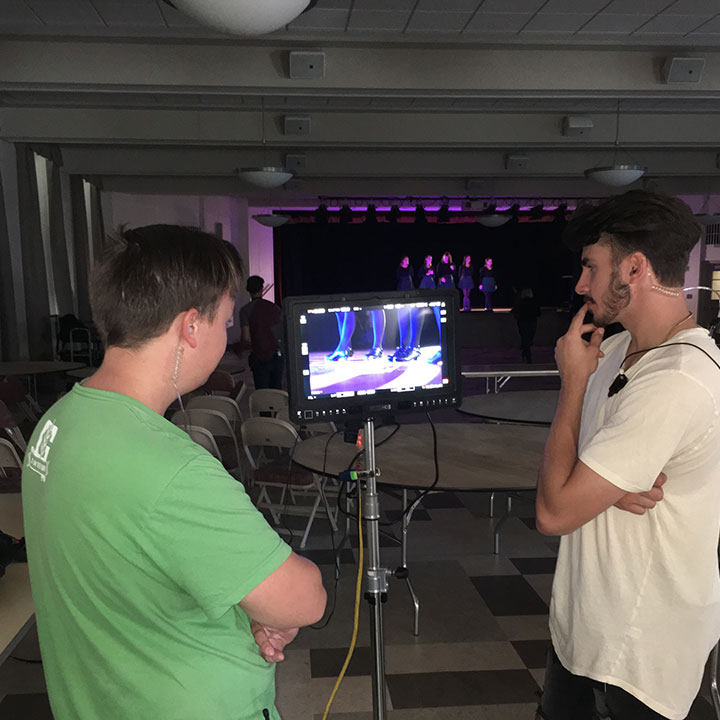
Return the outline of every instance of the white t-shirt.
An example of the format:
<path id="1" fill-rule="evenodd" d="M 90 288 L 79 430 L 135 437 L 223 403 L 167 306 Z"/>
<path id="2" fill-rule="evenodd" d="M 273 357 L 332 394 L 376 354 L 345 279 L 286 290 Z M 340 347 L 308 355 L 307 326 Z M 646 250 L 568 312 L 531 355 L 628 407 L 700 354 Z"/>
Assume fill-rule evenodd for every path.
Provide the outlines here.
<path id="1" fill-rule="evenodd" d="M 610 399 L 607 390 L 618 372 L 631 340 L 628 332 L 611 337 L 601 345 L 605 355 L 587 385 L 579 437 L 579 459 L 611 483 L 629 492 L 649 491 L 661 470 L 667 474 L 663 501 L 641 517 L 612 507 L 561 540 L 550 613 L 552 643 L 562 664 L 572 673 L 621 687 L 660 714 L 674 720 L 685 718 L 700 686 L 704 665 L 720 634 L 720 583 L 717 552 L 720 527 L 720 371 L 704 353 L 687 345 L 671 346 L 682 341 L 699 346 L 720 363 L 720 352 L 705 330 L 697 328 L 677 333 L 664 348 L 648 352 L 627 370 L 628 384 Z"/>

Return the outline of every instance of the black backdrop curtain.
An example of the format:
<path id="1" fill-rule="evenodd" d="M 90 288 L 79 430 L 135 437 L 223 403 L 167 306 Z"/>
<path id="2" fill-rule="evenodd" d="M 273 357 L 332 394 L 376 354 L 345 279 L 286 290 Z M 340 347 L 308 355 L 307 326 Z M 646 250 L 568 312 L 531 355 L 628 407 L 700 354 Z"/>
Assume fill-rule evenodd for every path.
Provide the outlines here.
<path id="1" fill-rule="evenodd" d="M 392 290 L 396 287 L 396 270 L 402 257 L 407 254 L 416 273 L 421 267 L 425 256 L 430 253 L 437 264 L 445 251 L 451 252 L 456 269 L 460 266 L 464 255 L 471 255 L 476 277 L 486 257 L 493 257 L 497 289 L 494 298 L 495 307 L 511 307 L 516 292 L 526 286 L 531 287 L 543 306 L 559 306 L 569 302 L 572 280 L 563 277 L 575 273 L 577 261 L 561 242 L 563 222 L 511 222 L 499 228 L 486 228 L 478 223 L 424 224 L 409 223 L 345 224 L 289 223 L 275 230 L 275 283 L 280 296 Z M 480 291 L 476 290 L 473 305 L 482 306 Z"/>

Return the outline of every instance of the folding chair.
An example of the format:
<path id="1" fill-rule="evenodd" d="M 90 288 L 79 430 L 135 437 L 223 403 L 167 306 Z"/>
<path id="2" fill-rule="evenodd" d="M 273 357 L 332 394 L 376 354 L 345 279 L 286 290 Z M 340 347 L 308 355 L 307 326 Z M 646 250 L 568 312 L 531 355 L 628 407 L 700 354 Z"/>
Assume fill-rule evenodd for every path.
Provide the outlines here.
<path id="1" fill-rule="evenodd" d="M 259 389 L 252 392 L 249 398 L 249 413 L 251 418 L 263 415 L 271 417 L 275 417 L 282 408 L 287 408 L 289 404 L 289 397 L 286 391 L 275 389 Z"/>
<path id="2" fill-rule="evenodd" d="M 281 514 L 309 516 L 300 544 L 301 549 L 305 547 L 308 536 L 321 502 L 328 518 L 333 532 L 337 531 L 336 517 L 329 506 L 325 492 L 325 481 L 313 473 L 302 469 L 292 463 L 292 453 L 301 439 L 293 426 L 286 421 L 267 417 L 254 417 L 243 422 L 241 430 L 243 444 L 252 472 L 254 482 L 260 489 L 256 504 L 259 509 L 268 509 L 276 526 L 280 524 Z M 295 503 L 299 494 L 306 494 L 314 498 L 312 506 Z M 272 501 L 269 492 L 270 488 L 280 488 L 279 501 Z M 286 499 L 287 492 L 291 496 Z"/>
<path id="3" fill-rule="evenodd" d="M 12 376 L 0 378 L 0 400 L 4 401 L 9 408 L 17 408 L 31 422 L 36 423 L 43 413 L 42 409 L 34 398 L 26 392 L 25 388 L 22 382 L 19 378 Z"/>
<path id="4" fill-rule="evenodd" d="M 211 374 L 206 382 L 202 387 L 201 390 L 212 395 L 226 395 L 231 397 L 238 405 L 246 390 L 246 384 L 242 379 L 236 383 L 233 379 L 231 374 L 225 371 L 217 370 Z"/>
<path id="5" fill-rule="evenodd" d="M 185 406 L 188 410 L 195 409 L 209 409 L 218 411 L 225 415 L 237 436 L 239 436 L 240 427 L 244 419 L 237 403 L 233 398 L 219 395 L 199 395 L 189 398 Z"/>
<path id="6" fill-rule="evenodd" d="M 15 419 L 4 402 L 0 399 L 0 431 L 5 432 L 15 444 L 23 456 L 28 448 L 24 437 Z"/>
<path id="7" fill-rule="evenodd" d="M 194 441 L 206 449 L 212 455 L 222 463 L 222 456 L 214 437 L 207 429 L 199 426 L 190 425 L 183 428 Z"/>
<path id="8" fill-rule="evenodd" d="M 241 456 L 236 436 L 225 415 L 217 410 L 196 408 L 177 411 L 171 416 L 170 421 L 190 434 L 188 429 L 192 427 L 204 429 L 211 435 L 216 444 L 218 456 L 226 470 L 235 477 L 242 476 Z M 205 442 L 200 442 L 204 447 L 206 447 Z"/>
<path id="9" fill-rule="evenodd" d="M 0 492 L 9 493 L 21 492 L 21 475 L 22 463 L 12 443 L 8 440 L 0 439 Z"/>

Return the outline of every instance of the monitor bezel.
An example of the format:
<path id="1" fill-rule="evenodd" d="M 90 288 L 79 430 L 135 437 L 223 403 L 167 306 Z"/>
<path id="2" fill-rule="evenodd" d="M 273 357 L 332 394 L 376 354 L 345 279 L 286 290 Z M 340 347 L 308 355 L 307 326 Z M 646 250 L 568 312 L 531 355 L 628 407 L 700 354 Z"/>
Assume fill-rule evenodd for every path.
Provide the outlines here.
<path id="1" fill-rule="evenodd" d="M 456 407 L 461 403 L 461 379 L 457 341 L 457 320 L 459 313 L 459 297 L 456 289 L 416 289 L 418 290 L 298 296 L 286 297 L 283 302 L 285 352 L 289 398 L 289 415 L 292 420 L 306 423 L 363 418 L 385 414 L 412 412 L 424 412 L 434 409 Z M 310 307 L 331 307 L 340 304 L 383 304 L 403 302 L 429 302 L 438 300 L 445 301 L 447 310 L 445 328 L 447 348 L 442 362 L 448 366 L 448 384 L 440 388 L 425 389 L 421 388 L 407 393 L 388 393 L 380 398 L 376 396 L 360 396 L 336 398 L 326 397 L 309 400 L 305 397 L 301 353 L 300 314 Z"/>

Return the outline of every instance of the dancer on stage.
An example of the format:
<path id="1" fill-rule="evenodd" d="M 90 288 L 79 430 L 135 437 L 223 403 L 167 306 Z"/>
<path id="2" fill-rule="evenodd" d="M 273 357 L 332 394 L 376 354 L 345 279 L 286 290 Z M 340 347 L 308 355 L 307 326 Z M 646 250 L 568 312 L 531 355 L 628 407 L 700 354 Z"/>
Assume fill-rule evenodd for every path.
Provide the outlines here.
<path id="1" fill-rule="evenodd" d="M 450 252 L 446 251 L 442 256 L 441 262 L 438 265 L 436 274 L 437 276 L 437 288 L 446 288 L 455 287 L 455 282 L 454 275 L 455 267 Z"/>
<path id="2" fill-rule="evenodd" d="M 471 263 L 471 256 L 469 255 L 464 256 L 462 265 L 459 270 L 459 280 L 458 287 L 463 291 L 463 304 L 462 311 L 471 311 L 470 292 L 474 286 L 473 275 L 473 269 Z"/>
<path id="3" fill-rule="evenodd" d="M 485 310 L 491 312 L 493 311 L 492 299 L 492 294 L 497 288 L 493 273 L 493 259 L 488 257 L 485 260 L 484 266 L 480 273 L 480 284 L 479 288 L 484 293 L 485 299 Z"/>
<path id="4" fill-rule="evenodd" d="M 433 266 L 433 260 L 432 255 L 427 255 L 424 260 L 424 263 L 422 268 L 418 274 L 418 281 L 419 279 L 418 287 L 421 289 L 433 289 L 436 287 L 435 278 L 435 274 Z"/>
<path id="5" fill-rule="evenodd" d="M 355 329 L 355 313 L 353 311 L 335 312 L 338 328 L 338 332 L 339 338 L 338 343 L 333 352 L 328 355 L 326 359 L 334 362 L 343 359 L 347 359 L 353 355 L 353 351 L 350 346 L 353 333 Z"/>
<path id="6" fill-rule="evenodd" d="M 403 256 L 401 260 L 396 272 L 397 282 L 397 290 L 410 290 L 414 289 L 414 284 L 413 280 L 414 274 L 414 270 L 409 260 L 409 256 Z"/>

